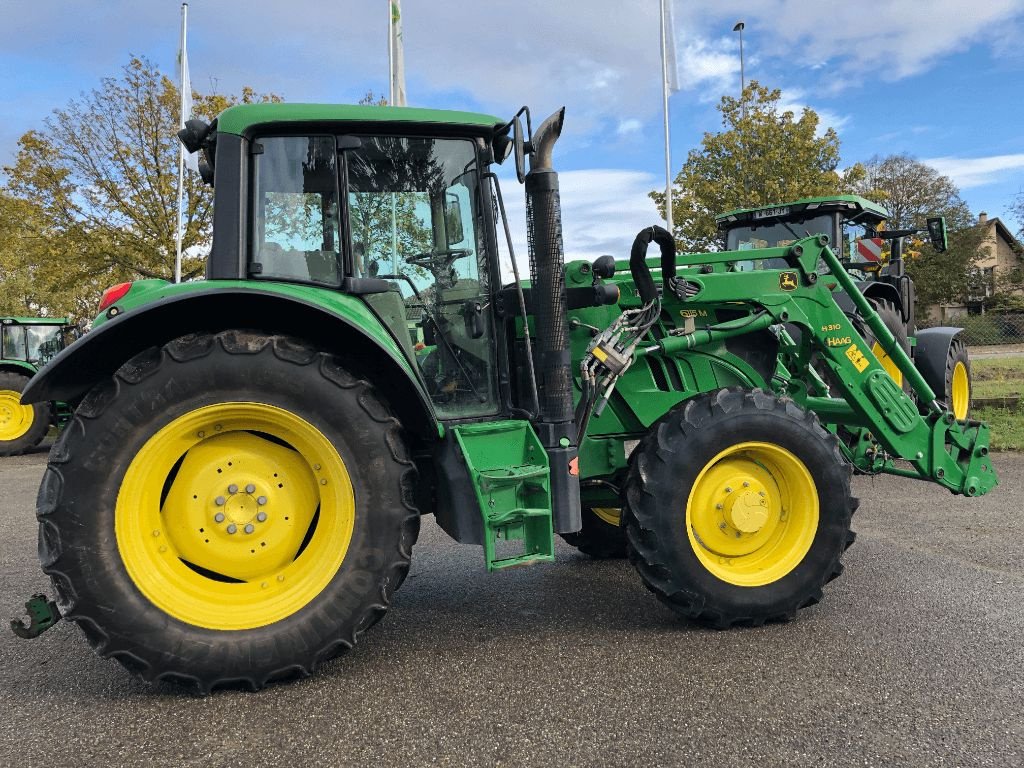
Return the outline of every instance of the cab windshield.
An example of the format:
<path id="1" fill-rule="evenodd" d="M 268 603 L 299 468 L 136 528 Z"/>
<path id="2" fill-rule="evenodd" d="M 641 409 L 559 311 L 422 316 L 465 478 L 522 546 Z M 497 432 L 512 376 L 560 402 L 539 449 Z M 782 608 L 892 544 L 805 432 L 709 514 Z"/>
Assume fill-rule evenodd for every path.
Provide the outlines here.
<path id="1" fill-rule="evenodd" d="M 830 239 L 834 239 L 833 226 L 833 216 L 825 214 L 793 222 L 782 222 L 774 219 L 728 230 L 725 250 L 745 250 L 780 247 L 785 247 L 804 237 L 822 234 L 828 235 Z"/>

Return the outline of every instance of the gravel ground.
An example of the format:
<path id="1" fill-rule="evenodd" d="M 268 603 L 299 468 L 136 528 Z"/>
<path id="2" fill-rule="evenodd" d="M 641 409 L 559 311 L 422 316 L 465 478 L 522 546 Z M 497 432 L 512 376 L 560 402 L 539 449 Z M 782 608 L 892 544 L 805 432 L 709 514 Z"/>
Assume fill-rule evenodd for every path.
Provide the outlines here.
<path id="1" fill-rule="evenodd" d="M 845 557 L 846 573 L 826 590 L 826 599 L 790 624 L 725 632 L 708 631 L 678 619 L 647 592 L 626 562 L 593 562 L 560 543 L 556 564 L 486 575 L 479 548 L 455 545 L 428 518 L 414 555 L 413 570 L 387 618 L 353 651 L 308 680 L 274 686 L 256 695 L 228 690 L 203 698 L 170 686 L 148 687 L 92 653 L 77 628 L 61 624 L 34 642 L 0 634 L 0 765 L 274 766 L 279 765 L 569 765 L 1006 766 L 1024 763 L 1024 618 L 1019 601 L 1024 583 L 1024 455 L 995 455 L 1003 484 L 986 498 L 967 500 L 925 484 L 891 478 L 857 478 L 854 485 L 863 502 L 853 521 L 860 537 Z M 35 559 L 34 499 L 46 453 L 0 460 L 0 605 L 13 614 L 30 593 L 48 588 Z"/>

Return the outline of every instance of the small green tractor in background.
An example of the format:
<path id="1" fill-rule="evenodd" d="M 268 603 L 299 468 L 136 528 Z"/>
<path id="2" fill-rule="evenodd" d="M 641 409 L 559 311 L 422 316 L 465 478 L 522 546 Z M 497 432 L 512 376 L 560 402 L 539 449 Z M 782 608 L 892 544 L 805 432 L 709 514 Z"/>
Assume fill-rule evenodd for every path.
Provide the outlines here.
<path id="1" fill-rule="evenodd" d="M 189 151 L 201 151 L 200 172 L 215 187 L 214 234 L 205 281 L 178 285 L 148 279 L 107 290 L 90 334 L 60 354 L 28 385 L 25 402 L 73 402 L 75 417 L 53 448 L 38 497 L 39 560 L 54 584 L 56 610 L 80 625 L 93 648 L 147 680 L 176 680 L 206 691 L 218 685 L 260 686 L 307 673 L 352 646 L 383 615 L 408 572 L 423 514 L 460 542 L 481 546 L 487 571 L 555 560 L 554 534 L 593 540 L 595 519 L 626 538 L 631 561 L 648 589 L 680 615 L 720 628 L 784 621 L 819 601 L 852 540 L 852 468 L 919 478 L 972 497 L 996 486 L 985 424 L 958 419 L 940 402 L 819 233 L 763 250 L 677 256 L 672 236 L 656 225 L 637 233 L 629 258 L 564 262 L 558 175 L 551 162 L 564 111 L 534 127 L 526 107 L 508 121 L 481 114 L 392 107 L 262 104 L 231 106 L 211 125 L 191 120 L 179 135 Z M 495 165 L 511 158 L 525 187 L 530 275 L 520 277 Z M 843 292 L 914 390 L 917 403 L 895 384 L 835 298 Z M 780 267 L 737 273 L 732 263 L 754 256 Z M 516 279 L 501 281 L 499 253 L 512 264 Z M 852 439 L 844 443 L 821 424 L 843 424 Z"/>
<path id="2" fill-rule="evenodd" d="M 32 376 L 78 336 L 78 329 L 70 324 L 66 318 L 16 317 L 0 317 L 0 456 L 18 455 L 33 448 L 43 440 L 51 426 L 61 426 L 70 416 L 70 410 L 62 403 L 53 402 L 47 403 L 23 404 L 20 397 Z"/>
<path id="3" fill-rule="evenodd" d="M 916 287 L 905 269 L 904 248 L 907 238 L 926 234 L 934 249 L 942 254 L 947 248 L 946 226 L 942 217 L 928 218 L 926 226 L 892 230 L 884 229 L 889 213 L 883 206 L 854 194 L 810 198 L 759 208 L 730 211 L 717 217 L 723 248 L 732 251 L 785 245 L 812 234 L 824 234 L 829 237 L 842 264 L 855 279 L 856 287 L 869 301 L 891 333 L 946 406 L 961 420 L 968 417 L 972 389 L 969 354 L 959 327 L 917 328 Z M 837 292 L 836 299 L 872 348 L 873 352 L 897 383 L 910 393 L 909 382 L 877 341 L 849 298 Z M 743 267 L 750 268 L 754 262 L 744 260 Z"/>

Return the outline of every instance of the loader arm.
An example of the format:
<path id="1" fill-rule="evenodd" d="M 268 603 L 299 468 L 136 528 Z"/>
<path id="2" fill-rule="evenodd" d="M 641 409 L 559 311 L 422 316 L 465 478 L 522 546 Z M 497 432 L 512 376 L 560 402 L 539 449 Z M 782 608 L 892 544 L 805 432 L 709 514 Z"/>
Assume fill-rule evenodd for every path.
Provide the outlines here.
<path id="1" fill-rule="evenodd" d="M 759 259 L 785 259 L 790 269 L 770 269 L 739 273 L 729 271 L 731 263 L 749 257 L 749 252 L 725 252 L 678 259 L 679 279 L 688 283 L 685 301 L 665 290 L 665 307 L 675 315 L 682 308 L 747 307 L 750 316 L 701 328 L 684 328 L 637 352 L 667 356 L 735 336 L 771 329 L 779 336 L 783 353 L 774 386 L 817 414 L 825 424 L 842 424 L 860 428 L 860 436 L 854 447 L 843 446 L 854 465 L 865 472 L 883 472 L 933 481 L 960 495 L 982 495 L 997 485 L 997 476 L 988 457 L 989 427 L 977 421 L 958 421 L 937 402 L 933 392 L 828 247 L 827 236 L 806 238 L 788 247 L 758 251 Z M 889 376 L 832 295 L 840 291 L 850 297 L 888 355 L 909 380 L 926 413 Z M 832 373 L 832 391 L 811 366 L 815 357 Z M 786 328 L 799 328 L 799 341 Z M 817 273 L 819 263 L 827 266 L 828 273 Z M 898 459 L 909 463 L 909 467 L 896 465 Z"/>

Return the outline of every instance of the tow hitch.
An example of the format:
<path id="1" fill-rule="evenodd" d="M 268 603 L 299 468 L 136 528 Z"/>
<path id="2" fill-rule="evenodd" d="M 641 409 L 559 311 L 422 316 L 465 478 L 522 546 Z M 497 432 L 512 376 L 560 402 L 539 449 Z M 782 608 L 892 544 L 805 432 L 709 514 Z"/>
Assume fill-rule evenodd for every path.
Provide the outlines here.
<path id="1" fill-rule="evenodd" d="M 60 612 L 55 602 L 48 599 L 42 592 L 32 596 L 25 604 L 25 609 L 29 620 L 27 624 L 21 618 L 13 618 L 10 623 L 12 631 L 21 638 L 31 639 L 37 637 L 57 623 L 61 618 Z"/>

